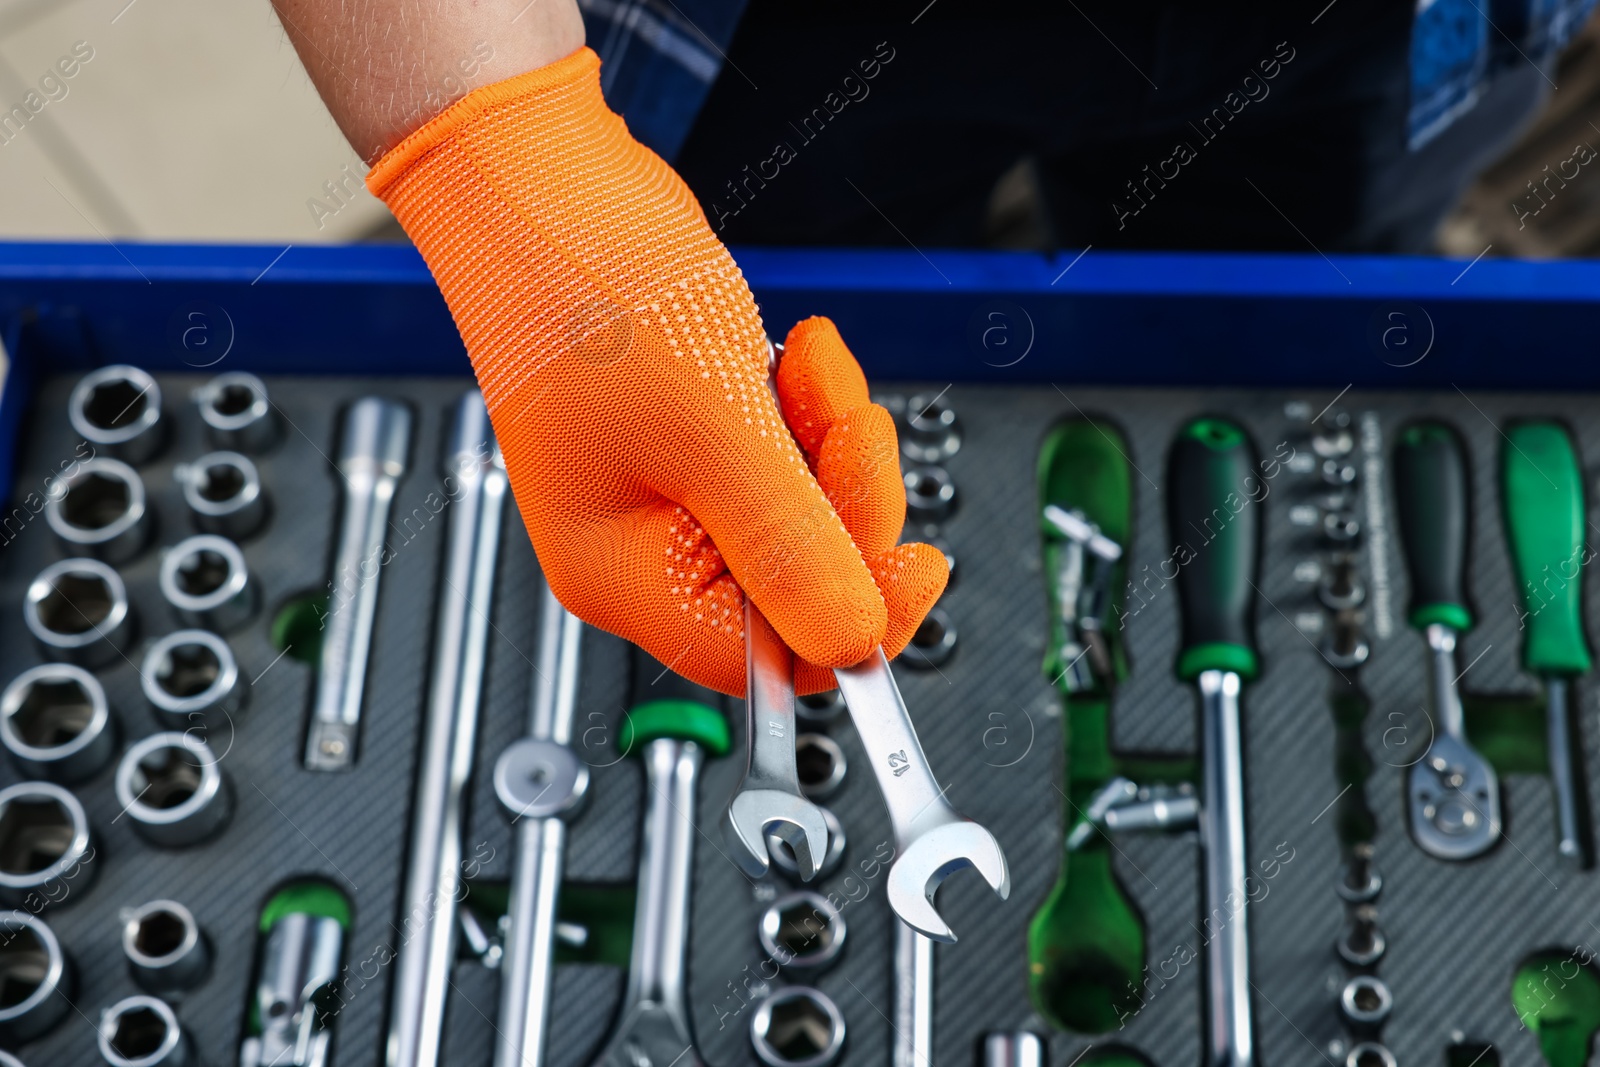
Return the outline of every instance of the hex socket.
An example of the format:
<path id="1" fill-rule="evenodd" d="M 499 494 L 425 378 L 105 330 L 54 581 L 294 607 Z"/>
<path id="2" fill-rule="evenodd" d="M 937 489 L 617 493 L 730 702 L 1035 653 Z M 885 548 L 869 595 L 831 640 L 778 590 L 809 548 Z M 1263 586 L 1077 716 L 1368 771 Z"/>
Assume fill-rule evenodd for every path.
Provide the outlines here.
<path id="1" fill-rule="evenodd" d="M 22 1043 L 46 1033 L 59 1021 L 70 1005 L 72 972 L 58 939 L 44 921 L 25 911 L 0 912 L 0 985 L 8 991 L 4 1003 L 0 1005 L 0 1035 L 9 1043 Z"/>
<path id="2" fill-rule="evenodd" d="M 843 915 L 825 896 L 806 890 L 800 890 L 780 897 L 765 909 L 758 923 L 758 938 L 763 951 L 782 968 L 795 972 L 818 972 L 836 961 L 845 944 L 847 929 Z"/>
<path id="3" fill-rule="evenodd" d="M 212 749 L 191 732 L 164 732 L 146 737 L 126 751 L 115 773 L 115 796 L 134 829 L 153 844 L 169 847 L 182 847 L 202 842 L 222 830 L 231 814 L 232 797 Z"/>
<path id="4" fill-rule="evenodd" d="M 86 558 L 61 560 L 40 572 L 27 589 L 24 602 L 25 623 L 48 659 L 64 659 L 93 669 L 120 658 L 134 636 L 133 617 L 125 586 L 119 574 L 104 562 Z"/>
<path id="5" fill-rule="evenodd" d="M 93 870 L 89 823 L 84 807 L 72 792 L 51 782 L 32 781 L 17 783 L 0 791 L 0 901 L 36 912 L 49 904 L 62 902 L 75 889 L 81 891 Z"/>
<path id="6" fill-rule="evenodd" d="M 166 428 L 161 415 L 161 389 L 152 376 L 141 368 L 128 365 L 112 365 L 94 371 L 79 381 L 68 400 L 68 416 L 73 429 L 99 452 L 104 452 L 131 464 L 140 465 L 154 456 L 164 443 Z"/>
<path id="7" fill-rule="evenodd" d="M 921 523 L 938 523 L 953 513 L 956 503 L 956 491 L 950 475 L 942 466 L 922 465 L 908 468 L 903 475 L 907 499 L 907 517 L 913 521 Z"/>
<path id="8" fill-rule="evenodd" d="M 815 800 L 825 799 L 834 793 L 842 783 L 847 769 L 846 759 L 842 750 L 836 742 L 825 735 L 813 733 L 802 733 L 795 736 L 795 755 L 797 771 L 802 793 L 808 798 Z"/>
<path id="9" fill-rule="evenodd" d="M 218 727 L 242 709 L 247 690 L 239 684 L 239 670 L 230 646 L 219 636 L 206 630 L 188 629 L 168 634 L 152 644 L 145 655 L 141 672 L 141 683 L 144 694 L 163 720 L 174 728 Z"/>
<path id="10" fill-rule="evenodd" d="M 1349 1049 L 1345 1061 L 1345 1067 L 1397 1067 L 1397 1059 L 1387 1047 L 1377 1042 L 1360 1042 Z"/>
<path id="11" fill-rule="evenodd" d="M 159 585 L 162 595 L 186 624 L 226 633 L 245 623 L 255 614 L 259 600 L 257 588 L 249 573 L 243 553 L 233 541 L 216 534 L 201 534 L 184 539 L 164 554 L 159 575 Z"/>
<path id="12" fill-rule="evenodd" d="M 1352 1033 L 1359 1037 L 1368 1038 L 1375 1037 L 1392 1010 L 1393 1002 L 1391 991 L 1385 982 L 1373 975 L 1359 975 L 1349 980 L 1341 991 L 1339 1004 L 1341 1013 Z"/>
<path id="13" fill-rule="evenodd" d="M 102 1059 L 112 1067 L 193 1067 L 195 1061 L 190 1040 L 169 1004 L 154 996 L 141 994 L 124 998 L 103 1011 L 98 1029 L 98 1045 Z"/>
<path id="14" fill-rule="evenodd" d="M 237 540 L 244 540 L 259 531 L 268 516 L 268 501 L 256 466 L 246 455 L 232 451 L 219 451 L 203 455 L 191 463 L 174 467 L 174 477 L 180 487 L 195 526 L 203 532 L 218 534 Z"/>
<path id="15" fill-rule="evenodd" d="M 751 1019 L 751 1039 L 754 1052 L 767 1067 L 829 1067 L 837 1060 L 846 1036 L 845 1021 L 838 1007 L 825 993 L 808 986 L 789 986 L 772 993 L 759 1004 Z"/>
<path id="16" fill-rule="evenodd" d="M 265 384 L 256 376 L 247 372 L 228 372 L 216 376 L 196 390 L 193 396 L 212 444 L 215 448 L 243 452 L 259 453 L 270 449 L 281 438 L 281 424 L 270 402 Z"/>
<path id="17" fill-rule="evenodd" d="M 1027 1031 L 1010 1032 L 992 1032 L 986 1035 L 983 1042 L 982 1067 L 1045 1067 L 1045 1044 L 1037 1034 Z"/>
<path id="18" fill-rule="evenodd" d="M 948 614 L 943 608 L 936 605 L 930 610 L 899 657 L 900 662 L 907 667 L 920 670 L 937 668 L 949 660 L 955 650 L 957 642 L 957 632 Z"/>
<path id="19" fill-rule="evenodd" d="M 112 563 L 124 562 L 139 554 L 148 543 L 154 523 L 148 511 L 146 491 L 141 477 L 130 465 L 115 459 L 96 457 L 79 462 L 73 470 L 52 484 L 45 508 L 46 522 L 69 553 L 89 555 Z"/>
<path id="20" fill-rule="evenodd" d="M 907 404 L 904 431 L 901 443 L 902 453 L 912 462 L 922 464 L 940 464 L 959 451 L 962 441 L 959 421 L 954 410 L 938 396 L 919 395 L 911 397 Z"/>
<path id="21" fill-rule="evenodd" d="M 192 988 L 205 979 L 210 967 L 210 947 L 192 912 L 183 904 L 162 898 L 123 912 L 122 944 L 132 977 L 146 992 L 164 994 Z"/>
<path id="22" fill-rule="evenodd" d="M 117 732 L 104 689 L 94 675 L 74 664 L 52 663 L 31 668 L 14 679 L 0 695 L 0 740 L 17 766 L 28 776 L 64 783 L 75 783 L 93 775 L 113 757 Z"/>

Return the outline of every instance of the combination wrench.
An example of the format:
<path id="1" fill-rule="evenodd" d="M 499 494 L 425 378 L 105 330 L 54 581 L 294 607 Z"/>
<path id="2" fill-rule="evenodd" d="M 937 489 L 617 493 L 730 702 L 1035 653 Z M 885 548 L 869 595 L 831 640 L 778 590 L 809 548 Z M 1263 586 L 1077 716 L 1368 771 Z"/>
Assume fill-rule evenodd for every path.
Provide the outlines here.
<path id="1" fill-rule="evenodd" d="M 313 710 L 304 757 L 305 766 L 312 771 L 340 771 L 354 763 L 360 721 L 389 511 L 398 482 L 405 471 L 411 428 L 411 411 L 403 404 L 374 396 L 356 400 L 345 414 L 337 467 L 345 488 L 345 507 L 334 565 L 328 614 L 322 619 L 324 630 Z"/>
<path id="2" fill-rule="evenodd" d="M 744 625 L 747 656 L 746 715 L 748 768 L 730 803 L 724 828 L 738 865 L 753 879 L 765 875 L 769 865 L 767 836 L 774 836 L 791 848 L 801 880 L 811 881 L 828 849 L 828 831 L 822 809 L 802 795 L 796 764 L 793 654 L 750 599 L 745 598 Z"/>
<path id="3" fill-rule="evenodd" d="M 464 793 L 472 768 L 503 509 L 508 493 L 507 477 L 481 393 L 473 389 L 459 399 L 443 469 L 461 487 L 450 512 L 434 642 L 433 673 L 422 736 L 408 862 L 401 905 L 401 927 L 407 933 L 397 956 L 387 1047 L 389 1067 L 436 1067 L 440 1060 L 446 1002 L 456 947 L 456 920 L 462 880 Z"/>

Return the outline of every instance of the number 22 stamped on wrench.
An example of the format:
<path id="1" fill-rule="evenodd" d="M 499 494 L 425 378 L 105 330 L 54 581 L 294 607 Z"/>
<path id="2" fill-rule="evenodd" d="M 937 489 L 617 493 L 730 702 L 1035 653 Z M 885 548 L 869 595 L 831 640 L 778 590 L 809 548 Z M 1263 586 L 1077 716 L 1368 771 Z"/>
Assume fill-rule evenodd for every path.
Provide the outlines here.
<path id="1" fill-rule="evenodd" d="M 836 679 L 884 797 L 896 841 L 897 856 L 887 876 L 886 891 L 890 907 L 907 926 L 933 940 L 952 944 L 957 938 L 933 906 L 932 898 L 945 877 L 968 866 L 977 870 L 1002 900 L 1010 894 L 1009 866 L 998 843 L 988 830 L 954 810 L 946 801 L 923 752 L 908 711 L 880 648 L 859 665 L 835 670 Z"/>

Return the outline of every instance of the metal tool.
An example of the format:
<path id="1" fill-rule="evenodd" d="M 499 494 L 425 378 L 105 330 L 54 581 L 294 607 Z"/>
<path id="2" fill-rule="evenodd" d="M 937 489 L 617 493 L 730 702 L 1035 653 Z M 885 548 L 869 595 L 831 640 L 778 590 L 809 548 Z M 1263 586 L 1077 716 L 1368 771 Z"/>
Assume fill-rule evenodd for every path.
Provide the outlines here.
<path id="1" fill-rule="evenodd" d="M 589 769 L 570 748 L 580 671 L 582 623 L 561 605 L 540 575 L 537 591 L 540 615 L 529 734 L 506 748 L 494 766 L 495 793 L 512 824 L 515 842 L 503 946 L 495 1067 L 544 1067 L 557 925 L 556 914 L 564 866 L 567 821 L 580 810 L 589 784 Z"/>
<path id="2" fill-rule="evenodd" d="M 290 887 L 269 902 L 262 921 L 279 910 L 265 932 L 251 1014 L 254 1031 L 241 1043 L 239 1067 L 329 1067 L 332 1032 L 329 1025 L 341 1003 L 336 988 L 340 974 L 349 904 L 329 889 L 312 899 L 300 895 L 299 887 Z"/>
<path id="3" fill-rule="evenodd" d="M 895 922 L 893 998 L 892 1012 L 894 1037 L 891 1052 L 891 1067 L 933 1067 L 933 961 L 934 941 L 901 922 Z"/>
<path id="4" fill-rule="evenodd" d="M 262 380 L 249 372 L 236 371 L 219 374 L 194 391 L 193 398 L 214 448 L 259 453 L 271 448 L 281 436 L 281 426 Z"/>
<path id="5" fill-rule="evenodd" d="M 100 770 L 114 755 L 117 731 L 103 687 L 94 675 L 75 664 L 53 663 L 30 668 L 12 681 L 0 696 L 0 740 L 19 769 L 29 776 L 69 784 L 85 780 Z"/>
<path id="6" fill-rule="evenodd" d="M 167 726 L 179 729 L 220 730 L 225 737 L 230 734 L 233 717 L 242 710 L 249 689 L 241 683 L 239 667 L 230 646 L 223 638 L 207 630 L 189 629 L 168 634 L 154 642 L 146 652 L 140 673 L 143 694 Z"/>
<path id="7" fill-rule="evenodd" d="M 1501 458 L 1502 499 L 1509 544 L 1522 599 L 1523 666 L 1545 681 L 1547 754 L 1558 814 L 1558 852 L 1581 867 L 1590 863 L 1590 844 L 1581 784 L 1583 776 L 1568 690 L 1570 683 L 1593 667 L 1581 614 L 1581 569 L 1587 561 L 1584 477 L 1568 431 L 1556 422 L 1521 422 L 1506 429 Z"/>
<path id="8" fill-rule="evenodd" d="M 595 1064 L 599 1067 L 699 1067 L 703 1062 L 694 1048 L 685 1001 L 685 955 L 688 941 L 691 868 L 695 840 L 696 784 L 704 755 L 723 756 L 731 745 L 727 725 L 717 708 L 719 697 L 674 676 L 642 652 L 635 650 L 632 708 L 619 740 L 619 750 L 636 755 L 646 767 L 646 797 L 640 848 L 635 919 L 627 987 L 620 1016 Z"/>
<path id="9" fill-rule="evenodd" d="M 847 838 L 841 823 L 830 809 L 819 805 L 828 835 L 828 849 L 818 865 L 815 877 L 820 878 L 826 877 L 835 871 L 841 862 L 847 845 Z M 801 880 L 800 871 L 792 850 L 781 838 L 769 834 L 767 841 L 768 852 L 772 866 L 789 878 Z"/>
<path id="10" fill-rule="evenodd" d="M 826 728 L 838 719 L 847 710 L 842 696 L 836 688 L 824 692 L 798 697 L 795 704 L 795 714 L 799 722 L 818 728 Z"/>
<path id="11" fill-rule="evenodd" d="M 1249 499 L 1248 485 L 1258 477 L 1254 450 L 1244 430 L 1223 418 L 1199 418 L 1180 430 L 1169 454 L 1167 520 L 1172 544 L 1189 547 L 1190 556 L 1177 573 L 1183 639 L 1175 671 L 1182 679 L 1196 684 L 1200 693 L 1201 781 L 1201 839 L 1204 850 L 1204 909 L 1208 928 L 1220 916 L 1220 928 L 1206 931 L 1207 1067 L 1250 1067 L 1256 1062 L 1249 976 L 1247 857 L 1239 697 L 1243 681 L 1257 676 L 1260 664 L 1254 645 L 1255 574 L 1259 558 L 1261 506 L 1250 502 L 1236 510 L 1227 501 Z"/>
<path id="12" fill-rule="evenodd" d="M 827 898 L 815 892 L 802 890 L 780 896 L 764 910 L 758 923 L 758 940 L 766 955 L 786 971 L 815 973 L 834 963 L 846 944 L 847 926 L 840 909 Z"/>
<path id="13" fill-rule="evenodd" d="M 140 994 L 124 998 L 102 1012 L 98 1030 L 98 1044 L 102 1060 L 112 1067 L 193 1067 L 196 1063 L 191 1041 L 170 1005 L 154 996 Z"/>
<path id="14" fill-rule="evenodd" d="M 7 1052 L 0 1050 L 0 1067 L 26 1067 L 23 1063 Z"/>
<path id="15" fill-rule="evenodd" d="M 339 771 L 354 765 L 389 511 L 399 478 L 404 474 L 411 430 L 411 412 L 404 404 L 368 396 L 353 403 L 345 415 L 337 466 L 345 487 L 345 506 L 333 569 L 329 610 L 325 619 L 314 703 L 305 751 L 305 766 L 312 771 Z"/>
<path id="16" fill-rule="evenodd" d="M 89 821 L 79 798 L 62 786 L 47 782 L 21 782 L 0 790 L 0 899 L 11 905 L 37 911 L 51 903 L 59 903 L 75 892 L 84 891 L 94 870 Z"/>
<path id="17" fill-rule="evenodd" d="M 1125 777 L 1117 776 L 1109 780 L 1097 790 L 1066 838 L 1066 851 L 1079 851 L 1092 841 L 1096 828 L 1110 834 L 1146 831 L 1173 831 L 1191 829 L 1199 824 L 1201 807 L 1190 783 L 1163 784 L 1141 787 Z"/>
<path id="18" fill-rule="evenodd" d="M 79 462 L 71 473 L 52 483 L 44 510 L 46 522 L 69 553 L 89 555 L 115 564 L 126 561 L 141 553 L 148 542 L 154 525 L 148 511 L 145 486 L 139 474 L 128 464 L 106 457 L 94 457 Z"/>
<path id="19" fill-rule="evenodd" d="M 1365 590 L 1357 564 L 1358 558 L 1354 553 L 1342 552 L 1334 555 L 1324 573 L 1317 590 L 1319 600 L 1331 611 L 1342 611 L 1360 606 L 1365 601 Z"/>
<path id="20" fill-rule="evenodd" d="M 962 441 L 960 423 L 955 411 L 938 396 L 917 395 L 910 398 L 906 406 L 905 429 L 900 441 L 902 453 L 912 462 L 918 464 L 942 464 L 959 451 Z"/>
<path id="21" fill-rule="evenodd" d="M 1351 920 L 1339 938 L 1336 947 L 1341 958 L 1354 967 L 1370 967 L 1380 960 L 1386 950 L 1386 938 L 1377 925 L 1377 910 L 1370 904 L 1362 904 L 1353 909 Z"/>
<path id="22" fill-rule="evenodd" d="M 1062 640 L 1056 659 L 1062 664 L 1060 683 L 1070 692 L 1083 692 L 1110 681 L 1112 674 L 1111 654 L 1103 633 L 1104 617 L 1109 608 L 1111 577 L 1122 557 L 1122 548 L 1081 513 L 1050 504 L 1041 511 L 1047 533 L 1060 541 L 1054 572 L 1058 623 Z"/>
<path id="23" fill-rule="evenodd" d="M 75 558 L 60 561 L 45 568 L 28 586 L 24 600 L 24 621 L 45 655 L 94 668 L 124 657 L 124 650 L 134 639 L 133 614 L 121 575 L 101 561 L 85 558 Z"/>
<path id="24" fill-rule="evenodd" d="M 1376 1042 L 1361 1042 L 1351 1047 L 1345 1059 L 1345 1067 L 1397 1067 L 1397 1060 L 1391 1051 L 1385 1046 Z"/>
<path id="25" fill-rule="evenodd" d="M 1337 889 L 1338 895 L 1344 900 L 1351 903 L 1368 903 L 1378 898 L 1383 885 L 1383 880 L 1374 863 L 1374 846 L 1369 842 L 1362 842 L 1352 846 L 1350 858 L 1345 865 Z"/>
<path id="26" fill-rule="evenodd" d="M 1482 854 L 1498 840 L 1501 826 L 1499 783 L 1494 767 L 1466 740 L 1464 717 L 1458 691 L 1455 652 L 1458 636 L 1473 624 L 1463 593 L 1467 550 L 1468 494 L 1466 463 L 1461 444 L 1451 429 L 1439 423 L 1416 423 L 1402 431 L 1393 462 L 1398 504 L 1398 524 L 1411 584 L 1410 624 L 1423 632 L 1430 652 L 1431 742 L 1425 754 L 1409 769 L 1408 794 L 1412 835 L 1421 849 L 1439 859 L 1463 860 Z"/>
<path id="27" fill-rule="evenodd" d="M 243 541 L 258 532 L 266 520 L 270 508 L 256 465 L 245 455 L 230 450 L 205 454 L 191 463 L 174 466 L 174 481 L 179 485 L 195 526 L 200 530 Z"/>
<path id="28" fill-rule="evenodd" d="M 750 878 L 762 877 L 769 867 L 768 836 L 777 836 L 790 847 L 803 880 L 810 881 L 827 849 L 827 827 L 819 808 L 807 797 L 822 794 L 803 792 L 797 761 L 792 653 L 752 601 L 745 598 L 744 625 L 747 660 L 746 725 L 747 769 L 728 807 L 724 830 L 737 864 Z M 837 745 L 821 737 L 812 745 L 822 750 L 824 742 L 838 752 Z M 840 751 L 836 765 L 841 779 L 844 760 Z"/>
<path id="29" fill-rule="evenodd" d="M 751 1019 L 751 1040 L 754 1051 L 766 1067 L 828 1067 L 837 1061 L 846 1037 L 845 1021 L 838 1007 L 825 993 L 808 986 L 789 986 L 773 992 L 758 1005 Z"/>
<path id="30" fill-rule="evenodd" d="M 191 911 L 179 902 L 168 899 L 159 899 L 122 911 L 122 945 L 134 981 L 151 994 L 164 995 L 192 988 L 202 982 L 209 972 L 211 957 L 209 945 Z"/>
<path id="31" fill-rule="evenodd" d="M 950 475 L 943 467 L 930 465 L 910 467 L 903 475 L 907 498 L 907 515 L 909 520 L 918 523 L 939 523 L 953 513 L 956 505 L 956 490 Z"/>
<path id="32" fill-rule="evenodd" d="M 165 553 L 157 581 L 163 596 L 185 624 L 222 633 L 235 629 L 253 617 L 258 605 L 258 590 L 251 577 L 242 552 L 233 541 L 218 535 L 204 534 L 186 538 Z"/>
<path id="33" fill-rule="evenodd" d="M 948 661 L 955 651 L 958 635 L 955 627 L 947 612 L 941 606 L 935 605 L 924 618 L 901 654 L 900 661 L 904 666 L 916 669 L 936 669 Z"/>
<path id="34" fill-rule="evenodd" d="M 445 1012 L 456 951 L 457 909 L 461 897 L 465 791 L 472 772 L 504 504 L 509 494 L 507 477 L 481 393 L 473 389 L 459 400 L 442 466 L 461 488 L 450 511 L 433 644 L 432 674 L 422 736 L 401 915 L 405 916 L 408 937 L 399 950 L 392 993 L 387 1053 L 389 1067 L 435 1067 L 440 1062 Z"/>
<path id="35" fill-rule="evenodd" d="M 5 997 L 0 999 L 0 1036 L 9 1044 L 19 1044 L 40 1036 L 53 1028 L 70 1007 L 73 993 L 72 970 L 57 938 L 48 925 L 33 913 L 20 911 L 0 912 L 0 988 L 5 989 Z"/>
<path id="36" fill-rule="evenodd" d="M 794 758 L 798 774 L 799 789 L 802 795 L 812 801 L 825 799 L 835 793 L 847 774 L 847 762 L 842 748 L 828 736 L 815 733 L 803 733 L 796 736 L 794 744 Z"/>
<path id="37" fill-rule="evenodd" d="M 1027 1031 L 992 1032 L 984 1036 L 982 1051 L 983 1067 L 1046 1067 L 1045 1044 L 1037 1034 Z"/>
<path id="38" fill-rule="evenodd" d="M 1321 653 L 1328 664 L 1337 670 L 1349 670 L 1361 666 L 1370 655 L 1370 646 L 1364 636 L 1359 613 L 1347 610 L 1339 612 L 1332 620 L 1320 649 Z"/>
<path id="39" fill-rule="evenodd" d="M 165 428 L 161 414 L 161 389 L 152 376 L 142 369 L 128 365 L 112 365 L 93 371 L 78 382 L 68 400 L 68 417 L 73 430 L 98 451 L 139 466 L 153 457 L 165 441 Z"/>
<path id="40" fill-rule="evenodd" d="M 1339 1001 L 1341 1013 L 1352 1033 L 1360 1037 L 1375 1037 L 1392 1010 L 1393 997 L 1387 984 L 1374 975 L 1359 975 L 1348 981 L 1341 991 Z"/>
<path id="41" fill-rule="evenodd" d="M 130 747 L 117 767 L 114 783 L 116 798 L 132 828 L 152 843 L 168 847 L 181 847 L 196 844 L 212 837 L 224 827 L 232 813 L 232 796 L 213 750 L 191 730 L 180 732 L 164 732 L 147 737 Z"/>
<path id="42" fill-rule="evenodd" d="M 835 669 L 835 676 L 884 798 L 896 841 L 896 858 L 886 879 L 886 895 L 893 912 L 914 929 L 937 941 L 955 942 L 956 936 L 935 910 L 932 899 L 942 881 L 957 870 L 974 867 L 1002 900 L 1010 894 L 1010 877 L 1004 854 L 994 836 L 979 824 L 959 814 L 946 801 L 923 752 L 910 715 L 880 647 L 858 666 Z"/>

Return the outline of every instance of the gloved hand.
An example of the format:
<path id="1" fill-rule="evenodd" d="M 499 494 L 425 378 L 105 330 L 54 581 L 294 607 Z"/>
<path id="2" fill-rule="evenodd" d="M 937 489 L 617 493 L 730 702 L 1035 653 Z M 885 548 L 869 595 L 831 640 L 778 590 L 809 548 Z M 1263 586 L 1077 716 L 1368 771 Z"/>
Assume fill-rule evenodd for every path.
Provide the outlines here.
<path id="1" fill-rule="evenodd" d="M 679 674 L 735 696 L 746 688 L 741 589 L 748 593 L 797 656 L 796 683 L 802 694 L 833 687 L 830 668 L 858 663 L 878 645 L 897 655 L 944 588 L 948 575 L 943 554 L 925 545 L 894 545 L 904 520 L 905 500 L 892 418 L 868 399 L 865 378 L 829 320 L 807 319 L 791 331 L 776 379 L 782 417 L 767 387 L 769 344 L 752 295 L 688 189 L 666 163 L 635 141 L 600 96 L 598 58 L 586 47 L 557 63 L 471 93 L 385 155 L 368 177 L 369 188 L 388 203 L 433 270 L 471 355 L 529 534 L 554 593 L 580 619 L 636 642 Z"/>

